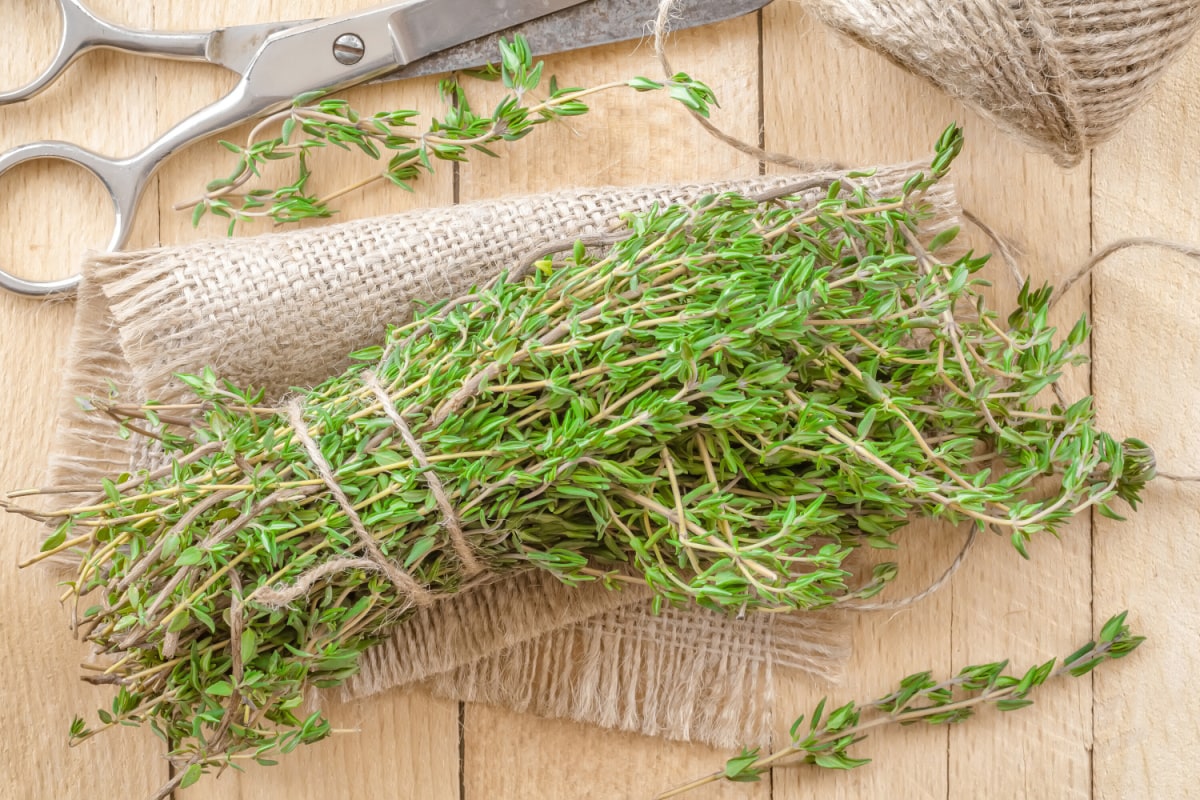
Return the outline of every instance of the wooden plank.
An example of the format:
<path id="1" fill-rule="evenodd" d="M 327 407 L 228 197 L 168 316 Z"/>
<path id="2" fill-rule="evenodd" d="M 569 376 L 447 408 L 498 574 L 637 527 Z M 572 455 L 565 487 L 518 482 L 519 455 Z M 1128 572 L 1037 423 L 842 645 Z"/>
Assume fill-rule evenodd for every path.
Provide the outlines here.
<path id="1" fill-rule="evenodd" d="M 520 142 L 504 147 L 501 159 L 475 158 L 461 169 L 461 200 L 466 201 L 512 193 L 547 191 L 564 188 L 737 178 L 757 174 L 757 163 L 712 140 L 680 107 L 663 93 L 640 94 L 621 87 L 588 99 L 591 113 L 542 126 Z M 715 92 L 721 107 L 713 110 L 713 121 L 746 138 L 755 139 L 758 115 L 758 31 L 756 14 L 705 28 L 680 31 L 669 36 L 668 54 L 674 68 L 708 84 Z M 560 85 L 588 87 L 639 76 L 662 79 L 661 69 L 652 54 L 650 39 L 556 55 L 545 60 L 545 73 L 558 75 Z M 491 96 L 484 85 L 477 94 L 483 99 Z"/>
<path id="2" fill-rule="evenodd" d="M 307 796 L 429 798 L 458 797 L 458 705 L 434 699 L 420 692 L 392 692 L 349 705 L 340 704 L 334 696 L 324 701 L 335 729 L 349 731 L 281 759 L 277 768 L 252 767 L 244 774 L 228 772 L 215 781 L 210 778 L 176 794 L 182 798 L 269 800 Z M 209 216 L 194 230 L 189 214 L 173 210 L 176 203 L 196 196 L 207 182 L 228 173 L 235 165 L 230 155 L 213 141 L 199 144 L 170 161 L 159 176 L 161 240 L 174 243 L 226 235 L 224 222 Z M 376 0 L 341 2 L 335 10 L 321 0 L 273 0 L 249 5 L 217 2 L 156 3 L 155 27 L 182 30 L 285 19 L 317 17 L 377 5 Z M 157 71 L 158 128 L 164 130 L 189 113 L 217 99 L 232 86 L 234 78 L 223 70 L 164 62 Z M 340 219 L 363 218 L 424 206 L 448 204 L 452 198 L 452 173 L 448 170 L 419 182 L 413 194 L 382 185 L 345 197 L 337 205 Z M 363 113 L 402 108 L 430 109 L 440 107 L 434 78 L 361 88 L 341 94 Z M 323 194 L 373 174 L 378 167 L 360 154 L 330 148 L 313 158 L 314 189 Z M 237 235 L 262 234 L 276 229 L 269 221 L 240 226 Z M 251 125 L 245 125 L 219 137 L 244 144 Z M 290 176 L 286 162 L 273 173 L 277 177 Z"/>
<path id="3" fill-rule="evenodd" d="M 1063 174 L 1046 158 L 1029 155 L 985 120 L 879 57 L 824 30 L 795 4 L 776 4 L 767 9 L 764 27 L 765 125 L 767 147 L 803 158 L 830 159 L 855 165 L 901 161 L 927 156 L 939 132 L 955 119 L 965 125 L 967 146 L 951 174 L 963 204 L 1026 249 L 1029 274 L 1037 281 L 1053 280 L 1087 255 L 1088 180 L 1086 168 Z M 857 621 L 856 655 L 846 679 L 836 690 L 801 684 L 792 687 L 790 699 L 796 714 L 810 710 L 820 696 L 832 692 L 831 701 L 879 696 L 906 674 L 930 668 L 940 673 L 968 664 L 1011 656 L 1022 663 L 1055 654 L 1085 639 L 1090 625 L 1088 526 L 1082 522 L 1057 541 L 1038 541 L 1033 563 L 1022 563 L 1005 541 L 986 536 L 948 590 L 896 616 L 884 612 Z M 834 794 L 868 797 L 954 797 L 1075 796 L 1088 790 L 1089 696 L 1085 683 L 1055 692 L 1041 710 L 1010 720 L 991 715 L 951 732 L 941 729 L 890 731 L 863 745 L 862 752 L 877 759 L 873 766 L 848 774 L 791 773 L 776 776 L 776 798 Z M 927 585 L 953 557 L 962 539 L 943 535 L 928 545 L 923 527 L 905 537 L 923 552 L 906 567 L 910 578 L 892 596 Z M 1009 308 L 1016 292 L 1003 269 L 997 267 L 995 301 L 1000 308 Z M 1087 300 L 1081 292 L 1060 308 L 1059 321 L 1076 317 Z M 1073 375 L 1067 391 L 1077 393 L 1087 388 L 1087 374 Z M 981 249 L 991 249 L 985 238 L 974 232 L 971 242 Z M 1024 742 L 1014 749 L 1006 741 Z"/>
<path id="4" fill-rule="evenodd" d="M 771 4 L 764 21 L 765 146 L 800 158 L 866 165 L 925 157 L 946 118 L 946 103 L 933 92 L 882 60 L 836 39 L 805 15 L 796 4 Z M 858 616 L 853 633 L 854 656 L 846 673 L 836 685 L 823 685 L 804 678 L 781 681 L 779 705 L 779 742 L 786 742 L 788 720 L 810 713 L 823 696 L 836 706 L 850 700 L 878 696 L 903 675 L 926 669 L 945 671 L 949 665 L 949 632 L 950 598 L 948 590 L 907 611 Z M 876 761 L 864 769 L 846 773 L 800 768 L 774 771 L 774 797 L 778 800 L 819 796 L 932 798 L 946 796 L 946 730 L 912 729 L 899 736 L 881 734 L 862 744 L 862 752 Z M 926 560 L 905 557 L 896 587 L 880 599 L 903 596 L 919 590 L 952 560 L 957 537 L 923 527 L 900 536 L 901 556 L 910 548 L 925 548 L 931 535 L 938 536 Z M 928 117 L 905 113 L 912 103 L 930 103 Z"/>
<path id="5" fill-rule="evenodd" d="M 1200 670 L 1200 513 L 1200 487 L 1161 479 L 1147 489 L 1144 506 L 1125 523 L 1096 518 L 1095 623 L 1128 608 L 1132 625 L 1150 639 L 1133 657 L 1096 673 L 1094 797 L 1098 800 L 1138 797 L 1194 797 L 1200 766 L 1191 755 L 1200 749 L 1200 735 L 1192 679 Z M 1155 449 L 1161 473 L 1200 475 L 1200 405 L 1193 401 L 1200 376 L 1200 319 L 1195 298 L 1200 294 L 1200 274 L 1196 262 L 1155 249 L 1136 249 L 1120 254 L 1100 267 L 1094 277 L 1094 309 L 1098 322 L 1094 337 L 1097 402 L 1102 419 L 1115 432 L 1144 439 Z M 1200 176 L 1200 103 L 1200 42 L 1195 42 L 1117 138 L 1099 148 L 1095 154 L 1093 236 L 1097 249 L 1125 236 L 1154 236 L 1192 243 L 1200 242 L 1200 208 L 1194 200 Z"/>
<path id="6" fill-rule="evenodd" d="M 6 514 L 0 520 L 0 609 L 0 643 L 7 671 L 0 688 L 0 723 L 9 733 L 0 753 L 0 794 L 19 800 L 76 796 L 83 785 L 94 797 L 133 797 L 166 779 L 166 764 L 157 758 L 158 742 L 148 731 L 107 734 L 72 751 L 67 748 L 69 723 L 76 713 L 92 718 L 108 694 L 79 682 L 76 666 L 87 654 L 68 634 L 55 576 L 41 568 L 18 572 L 14 564 L 36 552 L 37 526 Z M 45 458 L 58 404 L 58 366 L 64 354 L 73 308 L 69 303 L 49 304 L 0 292 L 0 488 L 39 485 L 45 478 Z M 75 270 L 84 251 L 108 241 L 113 218 L 101 187 L 79 170 L 61 163 L 23 165 L 1 179 L 5 198 L 1 206 L 0 264 L 28 279 L 63 278 Z M 129 131 L 149 130 L 154 122 L 153 76 L 127 58 L 94 53 L 75 66 L 55 87 L 26 105 L 0 108 L 0 150 L 41 138 L 66 138 L 103 152 L 119 153 L 128 147 Z M 6 46 L 0 49 L 0 85 L 7 90 L 27 81 L 49 61 L 57 44 L 53 5 L 36 0 L 18 0 L 5 4 Z M 150 7 L 127 0 L 97 0 L 95 11 L 133 23 L 149 24 Z M 152 218 L 136 235 L 144 244 L 155 227 Z"/>
<path id="7" fill-rule="evenodd" d="M 638 95 L 623 89 L 592 98 L 592 113 L 534 131 L 527 139 L 504 149 L 501 160 L 475 159 L 461 170 L 461 200 L 577 186 L 623 185 L 749 176 L 757 173 L 757 164 L 715 142 L 665 96 Z M 593 797 L 646 797 L 719 767 L 726 755 L 710 749 L 608 732 L 575 723 L 543 720 L 497 708 L 473 705 L 465 709 L 464 797 L 470 799 Z M 672 37 L 670 52 L 674 67 L 710 84 L 722 104 L 714 119 L 743 137 L 755 138 L 758 115 L 758 20 L 752 16 L 702 30 L 687 30 Z M 647 44 L 621 44 L 546 59 L 546 72 L 558 75 L 561 85 L 586 86 L 643 75 L 656 79 L 661 73 Z M 769 786 L 719 786 L 696 797 L 766 798 Z"/>

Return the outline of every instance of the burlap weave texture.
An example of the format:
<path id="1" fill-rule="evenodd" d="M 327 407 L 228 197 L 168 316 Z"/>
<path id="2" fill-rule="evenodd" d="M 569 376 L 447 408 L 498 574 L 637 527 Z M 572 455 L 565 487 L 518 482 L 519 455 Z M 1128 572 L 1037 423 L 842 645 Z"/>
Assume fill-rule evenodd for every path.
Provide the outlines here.
<path id="1" fill-rule="evenodd" d="M 221 240 L 141 252 L 94 256 L 86 263 L 64 386 L 61 419 L 51 457 L 51 482 L 57 486 L 94 484 L 108 474 L 147 467 L 156 455 L 120 437 L 100 416 L 83 411 L 76 398 L 107 394 L 112 388 L 128 400 L 185 400 L 185 387 L 172 376 L 209 366 L 233 382 L 265 388 L 271 397 L 341 372 L 351 351 L 380 342 L 388 324 L 407 320 L 419 304 L 461 294 L 550 242 L 609 231 L 623 212 L 648 210 L 655 203 L 685 202 L 718 191 L 756 192 L 819 176 L 787 175 L 711 184 L 577 190 L 488 201 L 247 239 Z M 845 621 L 836 614 L 752 615 L 740 620 L 697 609 L 652 613 L 642 591 L 610 592 L 598 586 L 570 589 L 543 575 L 523 574 L 489 584 L 422 610 L 368 657 L 346 690 L 357 696 L 421 682 L 446 696 L 504 704 L 514 708 L 626 730 L 725 746 L 764 743 L 770 735 L 772 680 L 779 670 L 800 670 L 825 679 L 835 675 L 848 654 Z M 881 168 L 872 178 L 857 179 L 879 194 L 894 194 L 919 165 Z M 937 214 L 929 235 L 952 222 L 957 212 L 952 191 L 943 184 L 929 195 Z"/>

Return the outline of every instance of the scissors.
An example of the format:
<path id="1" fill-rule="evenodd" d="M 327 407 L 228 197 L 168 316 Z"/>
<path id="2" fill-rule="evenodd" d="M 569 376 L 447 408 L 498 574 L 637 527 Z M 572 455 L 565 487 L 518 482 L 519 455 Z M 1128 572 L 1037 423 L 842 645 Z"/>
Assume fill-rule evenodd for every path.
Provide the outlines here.
<path id="1" fill-rule="evenodd" d="M 396 79 L 482 66 L 496 54 L 495 40 L 503 33 L 522 33 L 538 53 L 550 53 L 641 37 L 657 11 L 658 0 L 403 0 L 329 18 L 228 27 L 205 32 L 158 32 L 130 29 L 99 18 L 78 0 L 58 0 L 64 22 L 60 48 L 50 67 L 24 89 L 0 94 L 0 105 L 27 100 L 47 88 L 81 53 L 98 48 L 116 49 L 155 57 L 212 62 L 242 76 L 228 95 L 188 117 L 138 153 L 124 158 L 108 158 L 68 142 L 43 141 L 22 145 L 0 155 L 0 175 L 22 163 L 46 158 L 72 162 L 94 175 L 106 189 L 115 210 L 115 225 L 107 250 L 118 251 L 127 240 L 140 199 L 148 183 L 162 163 L 192 143 L 248 120 L 288 107 L 296 96 L 318 90 L 335 91 L 376 79 Z M 759 9 L 770 0 L 689 0 L 683 4 L 676 29 L 727 19 Z M 44 282 L 28 281 L 0 269 L 0 287 L 29 297 L 69 293 L 79 284 L 79 276 Z"/>

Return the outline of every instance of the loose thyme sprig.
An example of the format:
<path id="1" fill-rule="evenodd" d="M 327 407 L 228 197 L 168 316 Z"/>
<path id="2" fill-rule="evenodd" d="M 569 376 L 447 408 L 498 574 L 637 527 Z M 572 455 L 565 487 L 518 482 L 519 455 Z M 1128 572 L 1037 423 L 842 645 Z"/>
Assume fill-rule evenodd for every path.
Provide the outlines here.
<path id="1" fill-rule="evenodd" d="M 1024 288 L 1006 321 L 987 308 L 980 293 L 983 257 L 945 255 L 954 230 L 931 233 L 926 195 L 961 147 L 961 132 L 950 128 L 928 173 L 914 174 L 897 197 L 872 197 L 853 175 L 752 197 L 725 195 L 628 216 L 616 241 L 590 250 L 578 242 L 453 301 L 435 305 L 356 356 L 356 365 L 279 409 L 208 371 L 184 379 L 200 398 L 196 408 L 102 406 L 134 432 L 157 437 L 173 464 L 155 474 L 106 480 L 86 505 L 38 517 L 61 522 L 44 553 L 76 552 L 81 564 L 63 599 L 76 601 L 77 631 L 109 660 L 88 679 L 120 687 L 97 727 L 72 726 L 76 742 L 112 725 L 146 723 L 169 743 L 178 782 L 247 759 L 263 762 L 330 733 L 321 716 L 299 714 L 306 690 L 342 683 L 357 671 L 362 652 L 386 638 L 418 605 L 503 572 L 542 568 L 565 582 L 642 583 L 663 603 L 692 603 L 726 612 L 819 608 L 875 594 L 896 574 L 894 563 L 859 571 L 848 557 L 857 546 L 896 547 L 890 536 L 916 517 L 931 517 L 1002 531 L 1023 554 L 1034 535 L 1057 532 L 1074 513 L 1122 499 L 1132 504 L 1153 474 L 1152 455 L 1137 439 L 1120 442 L 1097 429 L 1090 400 L 1046 407 L 1040 396 L 1080 355 L 1088 327 L 1082 320 L 1059 342 L 1048 322 L 1049 291 Z"/>
<path id="2" fill-rule="evenodd" d="M 790 729 L 791 744 L 766 756 L 757 749 L 746 749 L 726 762 L 724 769 L 656 796 L 658 800 L 666 800 L 718 781 L 757 782 L 768 769 L 805 764 L 832 769 L 852 769 L 870 763 L 871 759 L 851 757 L 847 749 L 865 739 L 871 730 L 887 725 L 933 724 L 955 724 L 972 717 L 980 707 L 991 705 L 1004 712 L 1032 706 L 1031 692 L 1047 682 L 1067 676 L 1080 677 L 1106 661 L 1120 659 L 1135 650 L 1146 638 L 1132 635 L 1125 623 L 1126 611 L 1106 621 L 1098 637 L 1059 662 L 1054 659 L 1031 668 L 1022 675 L 1005 674 L 1010 662 L 1004 661 L 965 667 L 953 678 L 938 683 L 929 672 L 916 673 L 902 680 L 896 690 L 871 703 L 847 703 L 824 715 L 827 698 L 822 700 L 813 712 L 806 731 L 802 730 L 805 716 L 797 718 Z"/>
<path id="3" fill-rule="evenodd" d="M 280 224 L 330 216 L 336 211 L 330 204 L 349 193 L 385 181 L 410 190 L 413 181 L 434 170 L 434 161 L 465 162 L 471 149 L 498 158 L 488 145 L 519 140 L 543 123 L 588 113 L 585 97 L 622 87 L 644 92 L 666 89 L 671 97 L 704 117 L 716 102 L 710 88 L 680 72 L 664 82 L 640 77 L 586 88 L 559 87 L 555 78 L 550 76 L 547 98 L 531 103 L 527 101 L 542 83 L 543 62 L 535 62 L 526 41 L 518 35 L 510 42 L 500 39 L 500 63 L 468 74 L 487 80 L 499 80 L 511 91 L 500 100 L 489 117 L 475 113 L 458 79 L 444 79 L 438 86 L 447 110 L 421 133 L 412 132 L 420 112 L 413 110 L 382 111 L 365 118 L 344 100 L 328 98 L 320 91 L 298 96 L 291 107 L 261 120 L 252 130 L 245 146 L 222 140 L 221 144 L 239 158 L 231 176 L 209 182 L 202 197 L 176 205 L 177 210 L 192 209 L 195 226 L 208 212 L 228 220 L 231 235 L 238 223 L 266 217 Z M 330 146 L 355 150 L 376 161 L 390 154 L 382 172 L 319 196 L 308 191 L 312 172 L 309 159 L 313 151 Z M 297 165 L 294 182 L 275 188 L 244 189 L 268 162 L 295 158 Z M 265 139 L 267 132 L 279 128 L 279 135 Z"/>

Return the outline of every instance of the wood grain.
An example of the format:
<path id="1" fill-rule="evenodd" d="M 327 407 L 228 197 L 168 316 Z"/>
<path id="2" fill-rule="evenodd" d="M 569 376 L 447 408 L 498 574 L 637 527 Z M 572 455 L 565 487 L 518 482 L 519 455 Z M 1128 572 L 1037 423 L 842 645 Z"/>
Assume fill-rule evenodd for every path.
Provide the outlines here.
<path id="1" fill-rule="evenodd" d="M 157 757 L 158 741 L 146 730 L 103 739 L 91 747 L 67 750 L 67 729 L 75 713 L 93 714 L 102 695 L 79 681 L 76 666 L 86 653 L 68 634 L 57 599 L 60 592 L 44 570 L 17 571 L 16 562 L 36 552 L 34 524 L 5 517 L 0 538 L 0 653 L 5 668 L 0 688 L 0 726 L 7 731 L 0 746 L 0 795 L 18 798 L 136 796 L 167 778 L 166 763 Z M 45 304 L 0 293 L 0 483 L 5 489 L 41 483 L 57 401 L 58 366 L 67 341 L 73 308 L 67 303 Z M 101 187 L 72 167 L 45 163 L 22 166 L 2 178 L 0 261 L 5 268 L 29 279 L 50 279 L 68 276 L 86 249 L 108 239 L 113 218 Z M 0 108 L 0 149 L 41 138 L 67 138 L 100 150 L 125 149 L 128 130 L 153 126 L 153 74 L 111 54 L 95 54 L 44 94 L 24 106 Z M 0 12 L 7 34 L 18 28 L 27 46 L 0 48 L 0 85 L 13 88 L 28 81 L 52 55 L 57 34 L 52 6 L 34 0 L 16 0 Z M 133 23 L 150 24 L 149 8 L 119 0 L 95 2 L 95 10 Z M 114 112 L 96 86 L 104 86 L 129 101 L 129 108 Z M 151 241 L 152 225 L 141 227 L 137 235 L 142 245 Z"/>
<path id="2" fill-rule="evenodd" d="M 696 798 L 1125 798 L 1190 797 L 1200 773 L 1192 757 L 1200 738 L 1188 677 L 1200 669 L 1200 582 L 1196 577 L 1198 488 L 1160 481 L 1131 522 L 1081 521 L 1057 540 L 1038 540 L 1031 563 L 1023 563 L 1002 539 L 986 539 L 948 589 L 914 609 L 857 620 L 855 659 L 837 688 L 794 682 L 779 693 L 783 713 L 803 713 L 825 692 L 844 699 L 877 695 L 903 674 L 1010 656 L 1022 665 L 1069 650 L 1109 614 L 1126 606 L 1154 638 L 1145 651 L 1094 680 L 1058 686 L 1029 712 L 989 715 L 956 730 L 927 728 L 882 733 L 863 746 L 878 763 L 850 774 L 783 770 L 761 784 L 716 786 Z M 968 148 L 952 174 L 966 206 L 1024 249 L 1026 270 L 1037 282 L 1057 280 L 1097 246 L 1121 235 L 1156 234 L 1199 242 L 1200 46 L 1172 71 L 1150 104 L 1091 164 L 1067 173 L 1023 151 L 985 121 L 879 58 L 824 32 L 793 3 L 777 2 L 762 14 L 672 38 L 673 65 L 713 85 L 722 103 L 715 121 L 741 137 L 766 144 L 799 157 L 867 164 L 925 157 L 943 126 L 956 119 L 967 126 Z M 284 766 L 203 782 L 180 798 L 470 798 L 643 797 L 720 766 L 723 753 L 434 699 L 423 694 L 394 692 L 354 705 L 331 704 L 334 726 L 353 730 L 297 755 Z M 65 748 L 69 717 L 94 709 L 104 695 L 78 682 L 75 666 L 83 654 L 68 637 L 49 576 L 14 567 L 34 546 L 34 526 L 5 517 L 0 538 L 0 645 L 9 669 L 0 689 L 0 797 L 24 798 L 138 798 L 168 777 L 158 741 L 140 732 L 122 731 L 75 750 Z M 1096 368 L 1069 376 L 1068 394 L 1095 392 L 1107 426 L 1150 439 L 1165 471 L 1200 474 L 1200 406 L 1191 401 L 1197 382 L 1200 272 L 1182 259 L 1142 250 L 1114 259 L 1058 309 L 1060 325 L 1094 307 Z M 561 187 L 746 176 L 759 165 L 711 140 L 664 97 L 616 92 L 594 98 L 592 114 L 541 129 L 501 155 L 423 180 L 414 194 L 375 188 L 343 201 L 344 216 L 368 216 L 413 207 Z M 67 138 L 109 154 L 126 155 L 227 89 L 233 78 L 217 69 L 92 53 L 47 94 L 24 106 L 0 108 L 0 148 L 43 137 Z M 71 305 L 0 297 L 0 489 L 40 482 L 56 401 L 57 365 L 70 331 Z M 111 219 L 101 187 L 63 165 L 35 165 L 5 175 L 0 260 L 27 278 L 69 275 L 84 251 L 106 240 Z M 92 0 L 94 11 L 121 21 L 161 30 L 330 14 L 321 0 L 266 0 L 259 2 Z M 210 142 L 193 148 L 165 168 L 143 202 L 134 247 L 223 234 L 217 223 L 196 229 L 172 206 L 232 166 Z M 0 18 L 22 45 L 0 49 L 0 83 L 17 86 L 49 58 L 56 33 L 50 0 L 8 0 Z M 551 58 L 546 69 L 577 85 L 658 73 L 647 44 L 613 46 Z M 963 540 L 954 530 L 913 529 L 903 539 L 925 555 L 907 559 L 904 589 L 919 589 L 949 563 Z M 362 108 L 437 107 L 434 78 L 357 90 L 349 96 Z M 331 185 L 364 173 L 357 158 L 336 155 L 324 165 Z M 995 303 L 1012 302 L 1013 286 L 997 268 Z M 373 0 L 340 0 L 338 11 L 373 5 Z"/>
<path id="3" fill-rule="evenodd" d="M 1123 523 L 1097 518 L 1095 534 L 1095 620 L 1124 609 L 1150 640 L 1122 668 L 1096 673 L 1094 795 L 1095 799 L 1196 797 L 1200 769 L 1189 755 L 1200 749 L 1200 725 L 1193 681 L 1200 667 L 1200 484 L 1161 480 L 1150 486 L 1143 509 Z M 1200 270 L 1195 262 L 1157 249 L 1131 249 L 1114 257 L 1095 272 L 1094 312 L 1100 323 L 1093 337 L 1097 406 L 1106 426 L 1118 433 L 1143 437 L 1156 449 L 1159 471 L 1181 476 L 1200 476 L 1200 405 L 1194 400 L 1200 380 L 1200 303 Z M 1093 244 L 1098 248 L 1122 237 L 1153 235 L 1190 243 L 1200 242 L 1200 207 L 1195 198 L 1200 181 L 1200 103 L 1200 47 L 1194 42 L 1184 59 L 1172 69 L 1149 103 L 1115 139 L 1095 151 Z"/>
<path id="4" fill-rule="evenodd" d="M 766 11 L 764 51 L 765 79 L 775 90 L 764 95 L 767 147 L 802 157 L 825 158 L 856 165 L 926 158 L 941 129 L 956 120 L 965 127 L 966 147 L 950 175 L 964 205 L 1025 251 L 1025 270 L 1035 282 L 1055 281 L 1088 255 L 1088 170 L 1063 173 L 1044 157 L 1027 154 L 975 114 L 883 59 L 835 36 L 809 19 L 796 4 L 775 4 Z M 1090 631 L 1089 527 L 1084 521 L 1063 534 L 1062 541 L 1038 540 L 1031 563 L 1022 562 L 1004 538 L 985 536 L 949 587 L 926 602 L 897 614 L 880 613 L 858 621 L 856 655 L 846 680 L 832 693 L 836 702 L 884 694 L 901 676 L 929 668 L 940 674 L 970 664 L 1012 656 L 1022 664 L 1072 650 Z M 1076 797 L 1089 792 L 1090 694 L 1085 682 L 1057 689 L 1038 709 L 1009 718 L 991 714 L 960 728 L 889 731 L 862 746 L 881 766 L 849 774 L 800 772 L 777 778 L 776 799 L 840 793 L 863 797 Z M 963 536 L 917 528 L 906 533 L 902 544 L 921 548 L 920 558 L 901 562 L 909 577 L 889 596 L 898 597 L 927 585 L 954 558 Z M 996 308 L 1011 308 L 1016 288 L 999 262 L 991 268 Z M 800 685 L 791 696 L 798 712 L 810 707 L 828 690 Z M 1056 320 L 1061 324 L 1078 316 L 1087 305 L 1082 291 L 1063 303 Z M 1085 372 L 1071 376 L 1067 390 L 1078 395 L 1088 388 Z M 983 251 L 991 245 L 978 231 L 970 231 L 972 244 Z"/>

